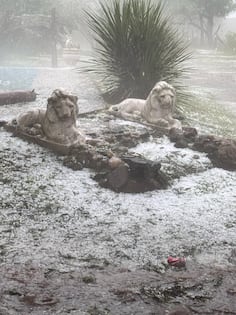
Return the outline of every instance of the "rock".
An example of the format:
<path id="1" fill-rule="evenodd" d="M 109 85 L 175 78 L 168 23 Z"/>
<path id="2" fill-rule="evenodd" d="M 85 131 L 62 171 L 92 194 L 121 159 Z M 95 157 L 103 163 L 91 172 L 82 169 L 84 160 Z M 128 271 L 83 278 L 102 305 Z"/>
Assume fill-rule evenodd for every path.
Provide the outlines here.
<path id="1" fill-rule="evenodd" d="M 8 122 L 3 120 L 1 121 L 0 122 L 0 127 L 2 127 L 6 125 L 7 123 Z"/>
<path id="2" fill-rule="evenodd" d="M 154 178 L 158 173 L 161 167 L 161 164 L 157 162 L 154 162 L 150 160 L 148 160 L 140 156 L 130 156 L 126 155 L 121 158 L 129 165 L 130 169 L 130 175 L 136 178 L 146 179 L 151 177 Z"/>
<path id="3" fill-rule="evenodd" d="M 63 161 L 63 165 L 68 167 L 72 169 L 73 170 L 79 170 L 83 169 L 83 166 L 81 162 L 77 160 L 75 156 L 66 156 Z"/>
<path id="4" fill-rule="evenodd" d="M 219 167 L 221 167 L 228 170 L 236 170 L 236 145 L 235 141 L 225 141 L 219 146 L 218 150 L 214 160 L 213 159 L 213 164 L 214 164 Z"/>
<path id="5" fill-rule="evenodd" d="M 82 165 L 82 168 L 85 167 L 91 168 L 95 170 L 102 171 L 108 168 L 108 165 L 109 157 L 106 155 L 111 153 L 110 152 L 105 150 L 100 152 L 98 147 L 98 149 L 89 145 L 83 144 L 79 144 L 73 146 L 68 156 L 64 158 L 63 164 L 68 167 L 73 168 L 71 169 L 79 169 L 80 165 Z M 78 164 L 78 168 L 77 167 Z"/>
<path id="6" fill-rule="evenodd" d="M 114 170 L 108 174 L 107 179 L 107 186 L 116 191 L 121 189 L 127 182 L 129 178 L 129 173 L 128 166 L 124 164 L 121 164 Z"/>
<path id="7" fill-rule="evenodd" d="M 236 170 L 236 141 L 232 139 L 223 138 L 212 135 L 202 135 L 198 136 L 195 128 L 187 127 L 183 127 L 183 134 L 179 130 L 173 129 L 170 130 L 169 135 L 171 141 L 175 142 L 175 147 L 182 148 L 188 147 L 191 142 L 191 146 L 194 150 L 207 153 L 208 157 L 212 162 L 214 166 L 222 168 L 228 170 Z"/>
<path id="8" fill-rule="evenodd" d="M 221 142 L 221 139 L 212 135 L 202 135 L 198 137 L 197 137 L 195 141 L 194 142 L 193 148 L 198 151 L 203 152 L 209 153 L 211 154 L 216 152 Z"/>
<path id="9" fill-rule="evenodd" d="M 203 135 L 205 136 L 200 136 L 196 139 L 192 148 L 199 151 L 208 153 L 208 156 L 211 160 L 214 166 L 222 168 L 228 170 L 236 170 L 236 141 L 231 139 L 222 138 L 211 135 Z"/>
<path id="10" fill-rule="evenodd" d="M 111 146 L 113 151 L 117 152 L 118 153 L 123 154 L 128 152 L 128 148 L 122 145 L 119 145 L 119 143 L 117 143 Z"/>
<path id="11" fill-rule="evenodd" d="M 127 155 L 120 158 L 122 163 L 114 169 L 106 171 L 101 172 L 94 177 L 95 181 L 96 179 L 102 187 L 109 188 L 117 192 L 136 193 L 148 191 L 158 189 L 163 189 L 167 188 L 168 182 L 166 176 L 160 171 L 161 165 L 160 163 L 156 163 L 146 159 L 140 156 L 129 156 Z"/>
<path id="12" fill-rule="evenodd" d="M 180 148 L 184 148 L 188 147 L 188 144 L 194 142 L 197 136 L 197 131 L 195 128 L 189 127 L 183 127 L 181 131 L 181 129 L 173 128 L 171 128 L 169 132 L 169 137 L 170 141 L 175 142 L 175 147 Z"/>
<path id="13" fill-rule="evenodd" d="M 114 169 L 121 165 L 123 162 L 120 158 L 114 156 L 110 158 L 108 162 L 109 167 L 112 169 Z"/>
<path id="14" fill-rule="evenodd" d="M 175 142 L 181 139 L 183 139 L 183 131 L 181 129 L 177 128 L 172 128 L 169 130 L 169 134 L 168 134 L 170 141 Z"/>
<path id="15" fill-rule="evenodd" d="M 96 277 L 92 274 L 87 274 L 89 275 L 84 275 L 82 278 L 82 280 L 83 282 L 88 284 L 92 283 L 96 283 Z"/>
<path id="16" fill-rule="evenodd" d="M 167 313 L 169 315 L 191 315 L 192 313 L 189 309 L 184 306 L 179 306 L 175 308 Z"/>
<path id="17" fill-rule="evenodd" d="M 183 134 L 184 138 L 190 142 L 191 142 L 195 141 L 196 137 L 197 137 L 198 133 L 196 129 L 197 128 L 189 127 L 183 127 Z"/>
<path id="18" fill-rule="evenodd" d="M 187 148 L 188 146 L 188 141 L 187 143 L 186 139 L 182 138 L 180 139 L 178 139 L 175 144 L 175 147 L 178 148 Z"/>

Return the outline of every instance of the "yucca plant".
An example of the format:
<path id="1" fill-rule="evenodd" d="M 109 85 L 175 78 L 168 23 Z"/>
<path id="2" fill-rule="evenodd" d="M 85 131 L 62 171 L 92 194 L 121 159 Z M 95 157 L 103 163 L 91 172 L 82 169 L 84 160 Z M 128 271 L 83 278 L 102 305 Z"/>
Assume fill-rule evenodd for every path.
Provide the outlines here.
<path id="1" fill-rule="evenodd" d="M 88 21 L 90 27 L 93 32 L 96 45 L 94 57 L 86 69 L 91 71 L 101 79 L 104 95 L 110 103 L 119 101 L 127 97 L 146 98 L 155 83 L 160 80 L 165 80 L 177 87 L 179 79 L 186 69 L 183 63 L 191 56 L 187 51 L 187 45 L 179 36 L 176 31 L 170 27 L 171 22 L 169 18 L 164 16 L 164 8 L 161 2 L 155 4 L 148 0 L 113 0 L 105 3 L 100 3 L 101 11 L 93 12 L 87 12 Z"/>

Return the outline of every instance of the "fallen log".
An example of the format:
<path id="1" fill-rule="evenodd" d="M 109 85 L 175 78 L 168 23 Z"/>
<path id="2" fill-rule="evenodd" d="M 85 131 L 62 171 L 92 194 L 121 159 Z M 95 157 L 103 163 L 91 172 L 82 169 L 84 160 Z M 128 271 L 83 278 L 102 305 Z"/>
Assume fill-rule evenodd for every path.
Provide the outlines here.
<path id="1" fill-rule="evenodd" d="M 36 100 L 36 95 L 37 95 L 33 89 L 32 91 L 26 90 L 16 90 L 14 91 L 0 91 L 0 105 L 5 105 L 18 103 L 27 102 L 31 102 Z"/>

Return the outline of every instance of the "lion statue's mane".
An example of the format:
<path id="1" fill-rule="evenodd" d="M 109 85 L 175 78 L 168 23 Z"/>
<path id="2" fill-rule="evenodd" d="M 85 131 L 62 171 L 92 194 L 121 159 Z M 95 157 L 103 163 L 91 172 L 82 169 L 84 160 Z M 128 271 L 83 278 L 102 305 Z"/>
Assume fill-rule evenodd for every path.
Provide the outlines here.
<path id="1" fill-rule="evenodd" d="M 109 110 L 112 113 L 125 119 L 131 119 L 142 118 L 148 123 L 167 128 L 176 128 L 180 129 L 182 128 L 181 124 L 179 120 L 172 118 L 175 110 L 176 98 L 176 93 L 174 87 L 164 81 L 158 81 L 153 88 L 149 94 L 146 100 L 131 98 L 126 99 L 120 103 L 116 105 L 111 106 Z"/>

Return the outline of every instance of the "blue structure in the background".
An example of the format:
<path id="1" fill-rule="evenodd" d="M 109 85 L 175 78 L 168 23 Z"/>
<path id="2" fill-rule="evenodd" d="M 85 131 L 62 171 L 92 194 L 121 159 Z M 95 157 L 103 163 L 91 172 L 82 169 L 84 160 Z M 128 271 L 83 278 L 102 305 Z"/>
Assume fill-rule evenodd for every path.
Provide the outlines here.
<path id="1" fill-rule="evenodd" d="M 32 89 L 32 83 L 38 72 L 37 68 L 16 67 L 0 67 L 0 90 L 28 90 Z"/>

